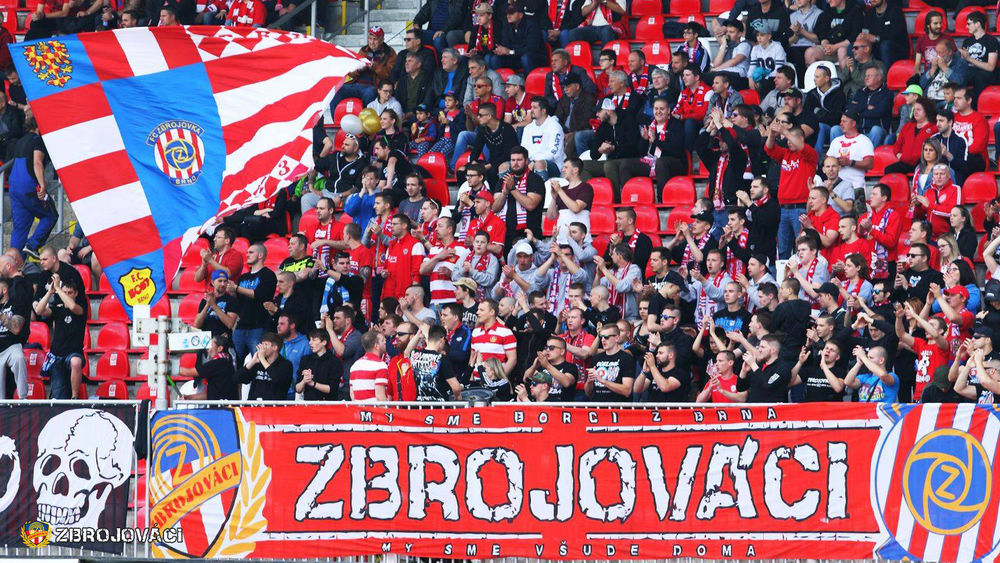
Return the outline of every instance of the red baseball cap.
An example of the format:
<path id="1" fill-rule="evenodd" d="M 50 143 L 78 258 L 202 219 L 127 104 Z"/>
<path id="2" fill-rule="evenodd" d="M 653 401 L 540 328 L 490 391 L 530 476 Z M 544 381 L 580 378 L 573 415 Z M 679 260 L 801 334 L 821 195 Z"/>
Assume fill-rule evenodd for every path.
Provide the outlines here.
<path id="1" fill-rule="evenodd" d="M 957 285 L 953 287 L 948 289 L 943 293 L 946 295 L 959 295 L 963 296 L 967 301 L 970 297 L 968 289 L 962 285 Z"/>
<path id="2" fill-rule="evenodd" d="M 384 37 L 384 29 L 380 26 L 375 26 L 369 27 L 368 34 L 379 37 Z"/>
<path id="3" fill-rule="evenodd" d="M 487 201 L 492 205 L 494 202 L 494 196 L 490 191 L 486 190 L 481 190 L 475 195 L 475 199 L 483 199 Z"/>

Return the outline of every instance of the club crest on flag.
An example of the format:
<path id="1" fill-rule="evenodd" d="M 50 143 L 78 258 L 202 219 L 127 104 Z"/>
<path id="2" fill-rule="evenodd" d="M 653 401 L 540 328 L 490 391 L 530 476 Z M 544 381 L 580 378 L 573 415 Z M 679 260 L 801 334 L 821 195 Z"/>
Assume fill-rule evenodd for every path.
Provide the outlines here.
<path id="1" fill-rule="evenodd" d="M 124 275 L 119 278 L 119 282 L 123 285 L 125 301 L 131 307 L 140 304 L 150 304 L 156 292 L 156 285 L 152 278 L 152 269 L 147 267 L 139 269 L 134 268 Z"/>
<path id="2" fill-rule="evenodd" d="M 147 144 L 153 147 L 155 160 L 161 171 L 177 186 L 190 185 L 197 182 L 204 164 L 205 148 L 201 135 L 205 132 L 202 127 L 189 121 L 177 120 L 179 121 L 166 121 L 157 126 L 148 136 Z"/>
<path id="3" fill-rule="evenodd" d="M 73 69 L 72 64 L 66 44 L 60 41 L 44 41 L 25 47 L 23 53 L 25 58 L 38 79 L 52 86 L 64 87 L 70 79 Z"/>
<path id="4" fill-rule="evenodd" d="M 25 522 L 21 529 L 21 534 L 22 540 L 27 547 L 34 548 L 38 548 L 45 547 L 51 541 L 52 533 L 50 525 L 42 521 L 37 520 Z"/>

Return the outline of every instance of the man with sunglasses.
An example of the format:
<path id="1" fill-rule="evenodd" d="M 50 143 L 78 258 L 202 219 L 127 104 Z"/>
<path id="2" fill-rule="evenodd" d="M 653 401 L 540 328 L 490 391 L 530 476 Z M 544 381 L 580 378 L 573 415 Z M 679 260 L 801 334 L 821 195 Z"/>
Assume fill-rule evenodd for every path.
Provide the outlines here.
<path id="1" fill-rule="evenodd" d="M 1000 392 L 1000 359 L 993 347 L 993 330 L 982 324 L 977 324 L 973 330 L 972 338 L 964 342 L 958 359 L 968 358 L 960 369 L 956 367 L 961 363 L 957 361 L 952 364 L 949 378 L 955 377 L 955 372 L 959 373 L 955 382 L 955 391 L 960 395 L 981 404 L 995 404 L 995 398 Z"/>
<path id="2" fill-rule="evenodd" d="M 519 385 L 516 390 L 519 401 L 572 402 L 575 398 L 577 382 L 580 374 L 577 366 L 566 360 L 566 343 L 560 337 L 549 337 L 543 349 L 535 355 L 524 375 L 524 385 Z"/>
<path id="3" fill-rule="evenodd" d="M 943 276 L 941 272 L 931 268 L 929 263 L 930 253 L 928 244 L 916 243 L 911 245 L 905 257 L 900 259 L 900 265 L 909 265 L 906 269 L 898 272 L 894 281 L 895 287 L 905 290 L 910 298 L 922 299 L 926 297 L 931 284 L 944 285 Z"/>
<path id="4" fill-rule="evenodd" d="M 585 392 L 589 400 L 596 402 L 627 402 L 631 398 L 635 375 L 635 358 L 621 348 L 619 341 L 620 332 L 616 324 L 601 327 L 598 337 L 602 351 L 593 357 L 589 368 L 586 372 Z"/>

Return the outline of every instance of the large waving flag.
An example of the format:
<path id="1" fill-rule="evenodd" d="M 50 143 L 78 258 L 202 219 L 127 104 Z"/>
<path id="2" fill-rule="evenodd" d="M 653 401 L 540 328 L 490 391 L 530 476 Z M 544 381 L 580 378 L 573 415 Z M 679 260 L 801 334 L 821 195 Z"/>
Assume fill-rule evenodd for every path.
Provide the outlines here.
<path id="1" fill-rule="evenodd" d="M 87 234 L 115 292 L 130 315 L 134 305 L 157 303 L 176 273 L 184 250 L 205 228 L 239 208 L 265 201 L 284 185 L 304 175 L 312 165 L 312 126 L 346 75 L 368 63 L 354 53 L 304 35 L 263 29 L 179 26 L 128 29 L 60 37 L 10 45 L 10 51 L 47 148 L 82 228 Z"/>

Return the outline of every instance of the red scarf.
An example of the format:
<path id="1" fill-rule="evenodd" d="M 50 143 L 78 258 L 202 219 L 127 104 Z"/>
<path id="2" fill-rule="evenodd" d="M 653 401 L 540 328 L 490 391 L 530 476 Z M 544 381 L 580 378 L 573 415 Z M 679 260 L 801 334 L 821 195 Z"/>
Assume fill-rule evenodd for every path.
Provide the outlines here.
<path id="1" fill-rule="evenodd" d="M 735 280 L 738 274 L 745 274 L 746 267 L 742 260 L 736 257 L 727 244 L 726 257 L 727 271 L 731 278 Z M 745 227 L 739 234 L 737 238 L 737 244 L 742 248 L 747 248 L 749 232 Z"/>
<path id="2" fill-rule="evenodd" d="M 552 84 L 553 96 L 556 101 L 560 100 L 563 94 L 563 88 L 561 84 L 561 80 L 559 79 L 558 74 L 554 71 L 552 71 Z"/>
<path id="3" fill-rule="evenodd" d="M 458 109 L 446 111 L 446 118 L 447 122 L 444 127 L 443 138 L 450 139 L 451 137 L 451 125 L 460 112 Z"/>
<path id="4" fill-rule="evenodd" d="M 720 272 L 714 277 L 702 283 L 700 292 L 698 298 L 698 309 L 696 309 L 702 313 L 703 317 L 695 320 L 700 325 L 701 321 L 705 315 L 712 316 L 717 308 L 717 302 L 708 299 L 706 290 L 705 289 L 707 283 L 711 283 L 714 287 L 718 287 L 726 273 L 725 271 Z"/>
<path id="5" fill-rule="evenodd" d="M 481 272 L 485 272 L 489 264 L 490 253 L 486 252 L 478 258 L 472 266 L 474 270 Z M 470 254 L 467 259 L 470 263 L 476 257 Z"/>
<path id="6" fill-rule="evenodd" d="M 375 233 L 374 237 L 375 241 L 375 255 L 376 267 L 384 266 L 387 256 L 388 248 L 382 246 L 382 237 L 379 233 Z M 390 212 L 386 217 L 383 223 L 379 224 L 379 229 L 382 235 L 389 238 L 392 238 L 391 224 L 391 218 L 392 214 Z"/>
<path id="7" fill-rule="evenodd" d="M 346 340 L 350 334 L 354 332 L 354 328 L 352 325 L 347 328 L 342 335 L 338 335 L 338 339 L 341 343 L 346 345 Z M 338 355 L 337 357 L 342 359 L 343 355 Z"/>
<path id="8" fill-rule="evenodd" d="M 687 266 L 690 269 L 694 263 L 694 267 L 698 267 L 697 262 L 694 262 L 692 257 L 693 251 L 690 245 L 686 245 L 682 258 L 681 265 Z M 698 248 L 702 250 L 709 240 L 712 232 L 709 229 L 696 243 Z"/>
<path id="9" fill-rule="evenodd" d="M 552 29 L 556 30 L 560 29 L 563 20 L 565 16 L 566 6 L 565 0 L 559 0 L 555 17 L 552 23 Z"/>
<path id="10" fill-rule="evenodd" d="M 630 97 L 631 92 L 627 92 L 623 95 L 614 97 L 611 99 L 614 101 L 617 110 L 624 110 L 628 108 Z"/>
<path id="11" fill-rule="evenodd" d="M 429 120 L 425 122 L 417 122 L 418 128 L 416 138 L 415 140 L 427 137 L 429 132 L 429 129 L 431 125 L 431 121 Z"/>
<path id="12" fill-rule="evenodd" d="M 525 103 L 526 101 L 530 102 L 527 97 L 527 93 L 526 92 L 521 95 L 521 100 L 515 102 L 511 112 L 512 116 L 515 121 L 520 121 L 525 115 Z"/>
<path id="13" fill-rule="evenodd" d="M 696 46 L 692 47 L 685 42 L 680 49 L 683 50 L 687 57 L 689 62 L 693 64 L 698 64 L 697 60 L 699 51 L 703 51 L 704 49 L 703 45 L 698 41 L 696 39 Z"/>
<path id="14" fill-rule="evenodd" d="M 474 44 L 474 50 L 477 50 L 483 53 L 490 53 L 495 47 L 493 33 L 493 24 L 491 19 L 490 22 L 484 26 L 480 24 Z"/>
<path id="15" fill-rule="evenodd" d="M 548 301 L 551 305 L 550 311 L 554 314 L 566 308 L 571 304 L 568 295 L 568 287 L 572 280 L 572 275 L 567 271 L 563 271 L 560 266 L 560 262 L 556 261 L 553 266 L 551 282 L 548 289 Z M 561 288 L 563 294 L 562 303 L 557 303 Z"/>
<path id="16" fill-rule="evenodd" d="M 806 272 L 804 276 L 806 281 L 811 284 L 815 274 L 818 264 L 819 260 L 819 256 L 817 255 L 808 267 Z M 807 298 L 811 304 L 813 309 L 819 309 L 818 300 L 810 297 Z"/>
<path id="17" fill-rule="evenodd" d="M 888 277 L 888 249 L 873 239 L 872 251 L 871 256 L 872 279 L 880 279 Z M 887 205 L 882 210 L 883 213 L 878 225 L 873 224 L 872 231 L 884 232 L 887 227 L 890 215 L 894 210 Z M 875 212 L 873 210 L 872 218 Z"/>
<path id="18" fill-rule="evenodd" d="M 610 8 L 607 4 L 602 3 L 598 6 L 604 18 L 610 27 L 614 22 L 613 17 L 614 15 Z M 586 26 L 592 26 L 597 12 L 596 8 L 590 12 L 585 23 Z"/>
<path id="19" fill-rule="evenodd" d="M 527 210 L 514 198 L 514 203 L 516 206 L 516 218 L 517 224 L 516 229 L 518 230 L 527 228 Z M 527 182 L 530 171 L 526 169 L 522 176 L 515 185 L 515 189 L 523 195 L 527 195 Z M 509 206 L 512 198 L 508 198 L 507 203 Z"/>
<path id="20" fill-rule="evenodd" d="M 629 75 L 632 90 L 638 94 L 643 94 L 648 89 L 649 75 L 649 64 L 639 71 L 641 72 L 631 73 Z"/>
<path id="21" fill-rule="evenodd" d="M 435 219 L 429 222 L 425 222 L 421 224 L 421 232 L 427 241 L 428 245 L 432 247 L 441 245 L 436 233 L 437 219 Z"/>
<path id="22" fill-rule="evenodd" d="M 609 290 L 610 295 L 609 300 L 610 304 L 618 308 L 618 309 L 623 319 L 624 318 L 625 312 L 626 293 L 617 291 L 613 283 Z M 627 263 L 626 265 L 620 268 L 616 268 L 613 274 L 615 280 L 620 281 L 627 272 L 632 263 Z"/>
<path id="23" fill-rule="evenodd" d="M 728 152 L 720 152 L 716 167 L 715 178 L 713 189 L 713 206 L 716 211 L 722 211 L 725 207 L 723 196 L 723 182 L 726 170 L 729 163 L 729 156 Z"/>
<path id="24" fill-rule="evenodd" d="M 841 282 L 841 286 L 844 288 L 847 293 L 851 295 L 858 296 L 861 288 L 865 280 L 863 278 L 859 278 L 855 286 L 852 291 L 851 283 L 849 279 L 846 279 Z M 843 303 L 843 298 L 842 296 L 838 298 L 838 303 Z"/>

